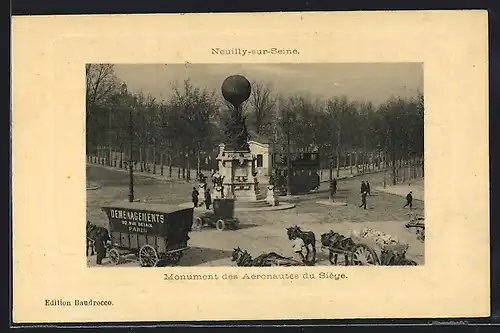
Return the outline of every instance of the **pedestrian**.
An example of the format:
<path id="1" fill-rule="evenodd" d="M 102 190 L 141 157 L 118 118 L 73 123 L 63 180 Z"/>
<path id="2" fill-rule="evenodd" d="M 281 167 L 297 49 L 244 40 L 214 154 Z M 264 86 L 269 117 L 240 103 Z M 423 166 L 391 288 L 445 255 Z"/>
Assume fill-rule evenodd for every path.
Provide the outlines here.
<path id="1" fill-rule="evenodd" d="M 412 202 L 413 198 L 412 195 L 412 191 L 411 191 L 407 194 L 406 199 L 406 204 L 402 207 L 405 208 L 408 206 L 409 206 L 410 211 L 412 208 Z"/>
<path id="2" fill-rule="evenodd" d="M 363 180 L 361 183 L 361 186 L 360 193 L 363 193 L 367 191 L 366 184 Z"/>
<path id="3" fill-rule="evenodd" d="M 193 187 L 192 196 L 192 201 L 194 205 L 195 208 L 198 207 L 198 203 L 199 199 L 198 200 L 199 193 L 196 188 L 197 187 Z"/>
<path id="4" fill-rule="evenodd" d="M 362 202 L 360 206 L 359 205 L 360 209 L 362 207 L 364 207 L 365 211 L 367 209 L 366 206 L 366 200 L 367 192 L 365 191 L 366 192 L 362 192 L 361 199 L 362 197 Z"/>
<path id="5" fill-rule="evenodd" d="M 369 196 L 371 196 L 371 192 L 370 185 L 368 181 L 366 181 L 366 191 Z"/>
<path id="6" fill-rule="evenodd" d="M 295 259 L 301 262 L 304 262 L 305 260 L 304 253 L 303 255 L 303 250 L 305 247 L 304 241 L 299 237 L 295 236 L 294 236 L 292 240 L 293 240 L 293 244 L 292 246 L 295 257 Z"/>
<path id="7" fill-rule="evenodd" d="M 216 172 L 214 169 L 211 175 L 211 178 L 213 186 L 214 188 L 216 185 Z"/>
<path id="8" fill-rule="evenodd" d="M 333 194 L 336 194 L 337 190 L 337 181 L 335 177 L 332 182 Z"/>
<path id="9" fill-rule="evenodd" d="M 102 263 L 102 259 L 104 259 L 106 255 L 106 247 L 105 242 L 108 240 L 105 240 L 104 234 L 100 233 L 95 237 L 94 242 L 94 244 L 97 256 L 97 262 L 96 260 L 97 265 L 101 265 Z"/>
<path id="10" fill-rule="evenodd" d="M 207 210 L 209 210 L 212 202 L 211 197 L 210 189 L 207 187 L 205 190 L 205 205 Z"/>

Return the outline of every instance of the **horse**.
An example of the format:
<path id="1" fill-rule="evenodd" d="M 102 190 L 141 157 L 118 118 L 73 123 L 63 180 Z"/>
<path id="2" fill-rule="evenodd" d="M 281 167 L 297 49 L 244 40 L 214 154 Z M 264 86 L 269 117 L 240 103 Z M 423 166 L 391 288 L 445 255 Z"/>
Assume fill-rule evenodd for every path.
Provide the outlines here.
<path id="1" fill-rule="evenodd" d="M 329 260 L 331 264 L 336 265 L 338 260 L 338 254 L 331 249 L 336 249 L 348 251 L 352 251 L 356 245 L 352 239 L 344 236 L 331 230 L 330 231 L 321 235 L 321 241 L 322 247 L 329 249 Z M 349 262 L 348 258 L 350 257 L 346 254 L 344 254 L 345 263 Z"/>
<path id="2" fill-rule="evenodd" d="M 251 256 L 247 251 L 243 251 L 238 247 L 233 249 L 232 255 L 232 259 L 230 259 L 234 262 L 236 262 L 237 266 L 242 267 L 249 267 L 253 266 L 253 261 Z"/>
<path id="3" fill-rule="evenodd" d="M 292 258 L 283 256 L 278 254 L 274 252 L 266 253 L 260 255 L 253 260 L 253 266 L 298 266 L 303 264 L 297 261 Z"/>
<path id="4" fill-rule="evenodd" d="M 303 240 L 307 252 L 305 258 L 309 261 L 309 256 L 311 251 L 309 247 L 313 248 L 312 249 L 312 258 L 311 262 L 314 263 L 316 259 L 316 242 L 314 233 L 311 231 L 303 231 L 300 227 L 296 226 L 287 228 L 286 229 L 289 240 L 292 240 L 298 237 Z"/>
<path id="5" fill-rule="evenodd" d="M 87 243 L 86 241 L 87 257 L 89 254 L 89 248 L 91 251 L 91 256 L 95 254 L 95 241 L 97 237 L 102 237 L 102 238 L 105 243 L 110 240 L 109 232 L 106 228 L 98 226 L 94 224 L 93 224 L 89 221 L 87 221 L 86 229 L 86 233 Z"/>
<path id="6" fill-rule="evenodd" d="M 305 265 L 305 264 L 291 258 L 280 255 L 274 252 L 266 253 L 260 255 L 254 259 L 252 257 L 248 251 L 243 251 L 238 247 L 233 249 L 232 257 L 232 261 L 236 262 L 237 266 L 242 267 L 259 267 L 282 266 L 301 266 Z"/>

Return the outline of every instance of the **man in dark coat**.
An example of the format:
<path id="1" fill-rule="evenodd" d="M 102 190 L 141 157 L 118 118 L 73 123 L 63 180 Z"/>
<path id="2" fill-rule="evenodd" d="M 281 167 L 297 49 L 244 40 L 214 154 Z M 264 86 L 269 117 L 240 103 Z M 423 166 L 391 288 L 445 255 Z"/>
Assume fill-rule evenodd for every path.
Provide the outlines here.
<path id="1" fill-rule="evenodd" d="M 371 191 L 369 182 L 367 180 L 366 185 L 366 191 L 369 196 L 371 196 Z"/>
<path id="2" fill-rule="evenodd" d="M 412 199 L 413 201 L 412 195 L 412 191 L 411 191 L 407 194 L 406 199 L 406 203 L 403 208 L 406 208 L 408 205 L 411 211 L 412 208 Z"/>
<path id="3" fill-rule="evenodd" d="M 362 192 L 362 202 L 360 206 L 358 207 L 362 208 L 360 207 L 364 207 L 365 211 L 367 209 L 366 206 L 367 202 L 366 204 L 366 200 L 367 192 L 365 191 L 366 192 Z"/>
<path id="4" fill-rule="evenodd" d="M 104 234 L 100 233 L 94 238 L 95 242 L 94 244 L 97 256 L 97 265 L 101 265 L 102 263 L 102 259 L 105 258 L 106 254 L 106 248 L 105 243 L 107 240 Z"/>
<path id="5" fill-rule="evenodd" d="M 360 192 L 361 193 L 367 192 L 366 184 L 363 180 L 361 183 L 361 187 Z"/>
<path id="6" fill-rule="evenodd" d="M 198 201 L 199 201 L 198 197 L 199 193 L 195 187 L 193 187 L 192 194 L 192 201 L 194 205 L 195 208 L 198 207 Z"/>
<path id="7" fill-rule="evenodd" d="M 207 187 L 205 190 L 205 201 L 206 209 L 209 210 L 210 208 L 211 202 L 212 204 L 210 189 Z"/>
<path id="8" fill-rule="evenodd" d="M 333 194 L 336 194 L 337 190 L 337 182 L 336 178 L 333 178 L 332 182 Z"/>

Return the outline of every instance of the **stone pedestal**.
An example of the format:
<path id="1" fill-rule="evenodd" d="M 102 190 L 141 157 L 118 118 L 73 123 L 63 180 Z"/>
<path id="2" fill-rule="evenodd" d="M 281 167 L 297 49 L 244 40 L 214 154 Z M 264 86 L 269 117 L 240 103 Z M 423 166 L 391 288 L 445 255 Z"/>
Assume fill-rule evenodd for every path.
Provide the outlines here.
<path id="1" fill-rule="evenodd" d="M 254 201 L 262 199 L 258 193 L 252 173 L 252 167 L 254 160 L 253 155 L 248 151 L 226 151 L 224 148 L 219 154 L 217 158 L 218 164 L 218 173 L 224 177 L 223 183 L 224 189 L 224 194 L 226 198 L 233 198 L 238 201 Z"/>

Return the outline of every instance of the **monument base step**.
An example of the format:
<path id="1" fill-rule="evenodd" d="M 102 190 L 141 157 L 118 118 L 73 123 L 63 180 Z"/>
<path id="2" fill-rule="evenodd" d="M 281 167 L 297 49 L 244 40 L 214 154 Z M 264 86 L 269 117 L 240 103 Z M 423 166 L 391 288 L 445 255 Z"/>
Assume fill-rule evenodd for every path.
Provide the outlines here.
<path id="1" fill-rule="evenodd" d="M 272 206 L 265 200 L 261 200 L 250 201 L 242 200 L 236 200 L 235 203 L 235 208 L 253 208 L 264 207 L 268 207 Z"/>

